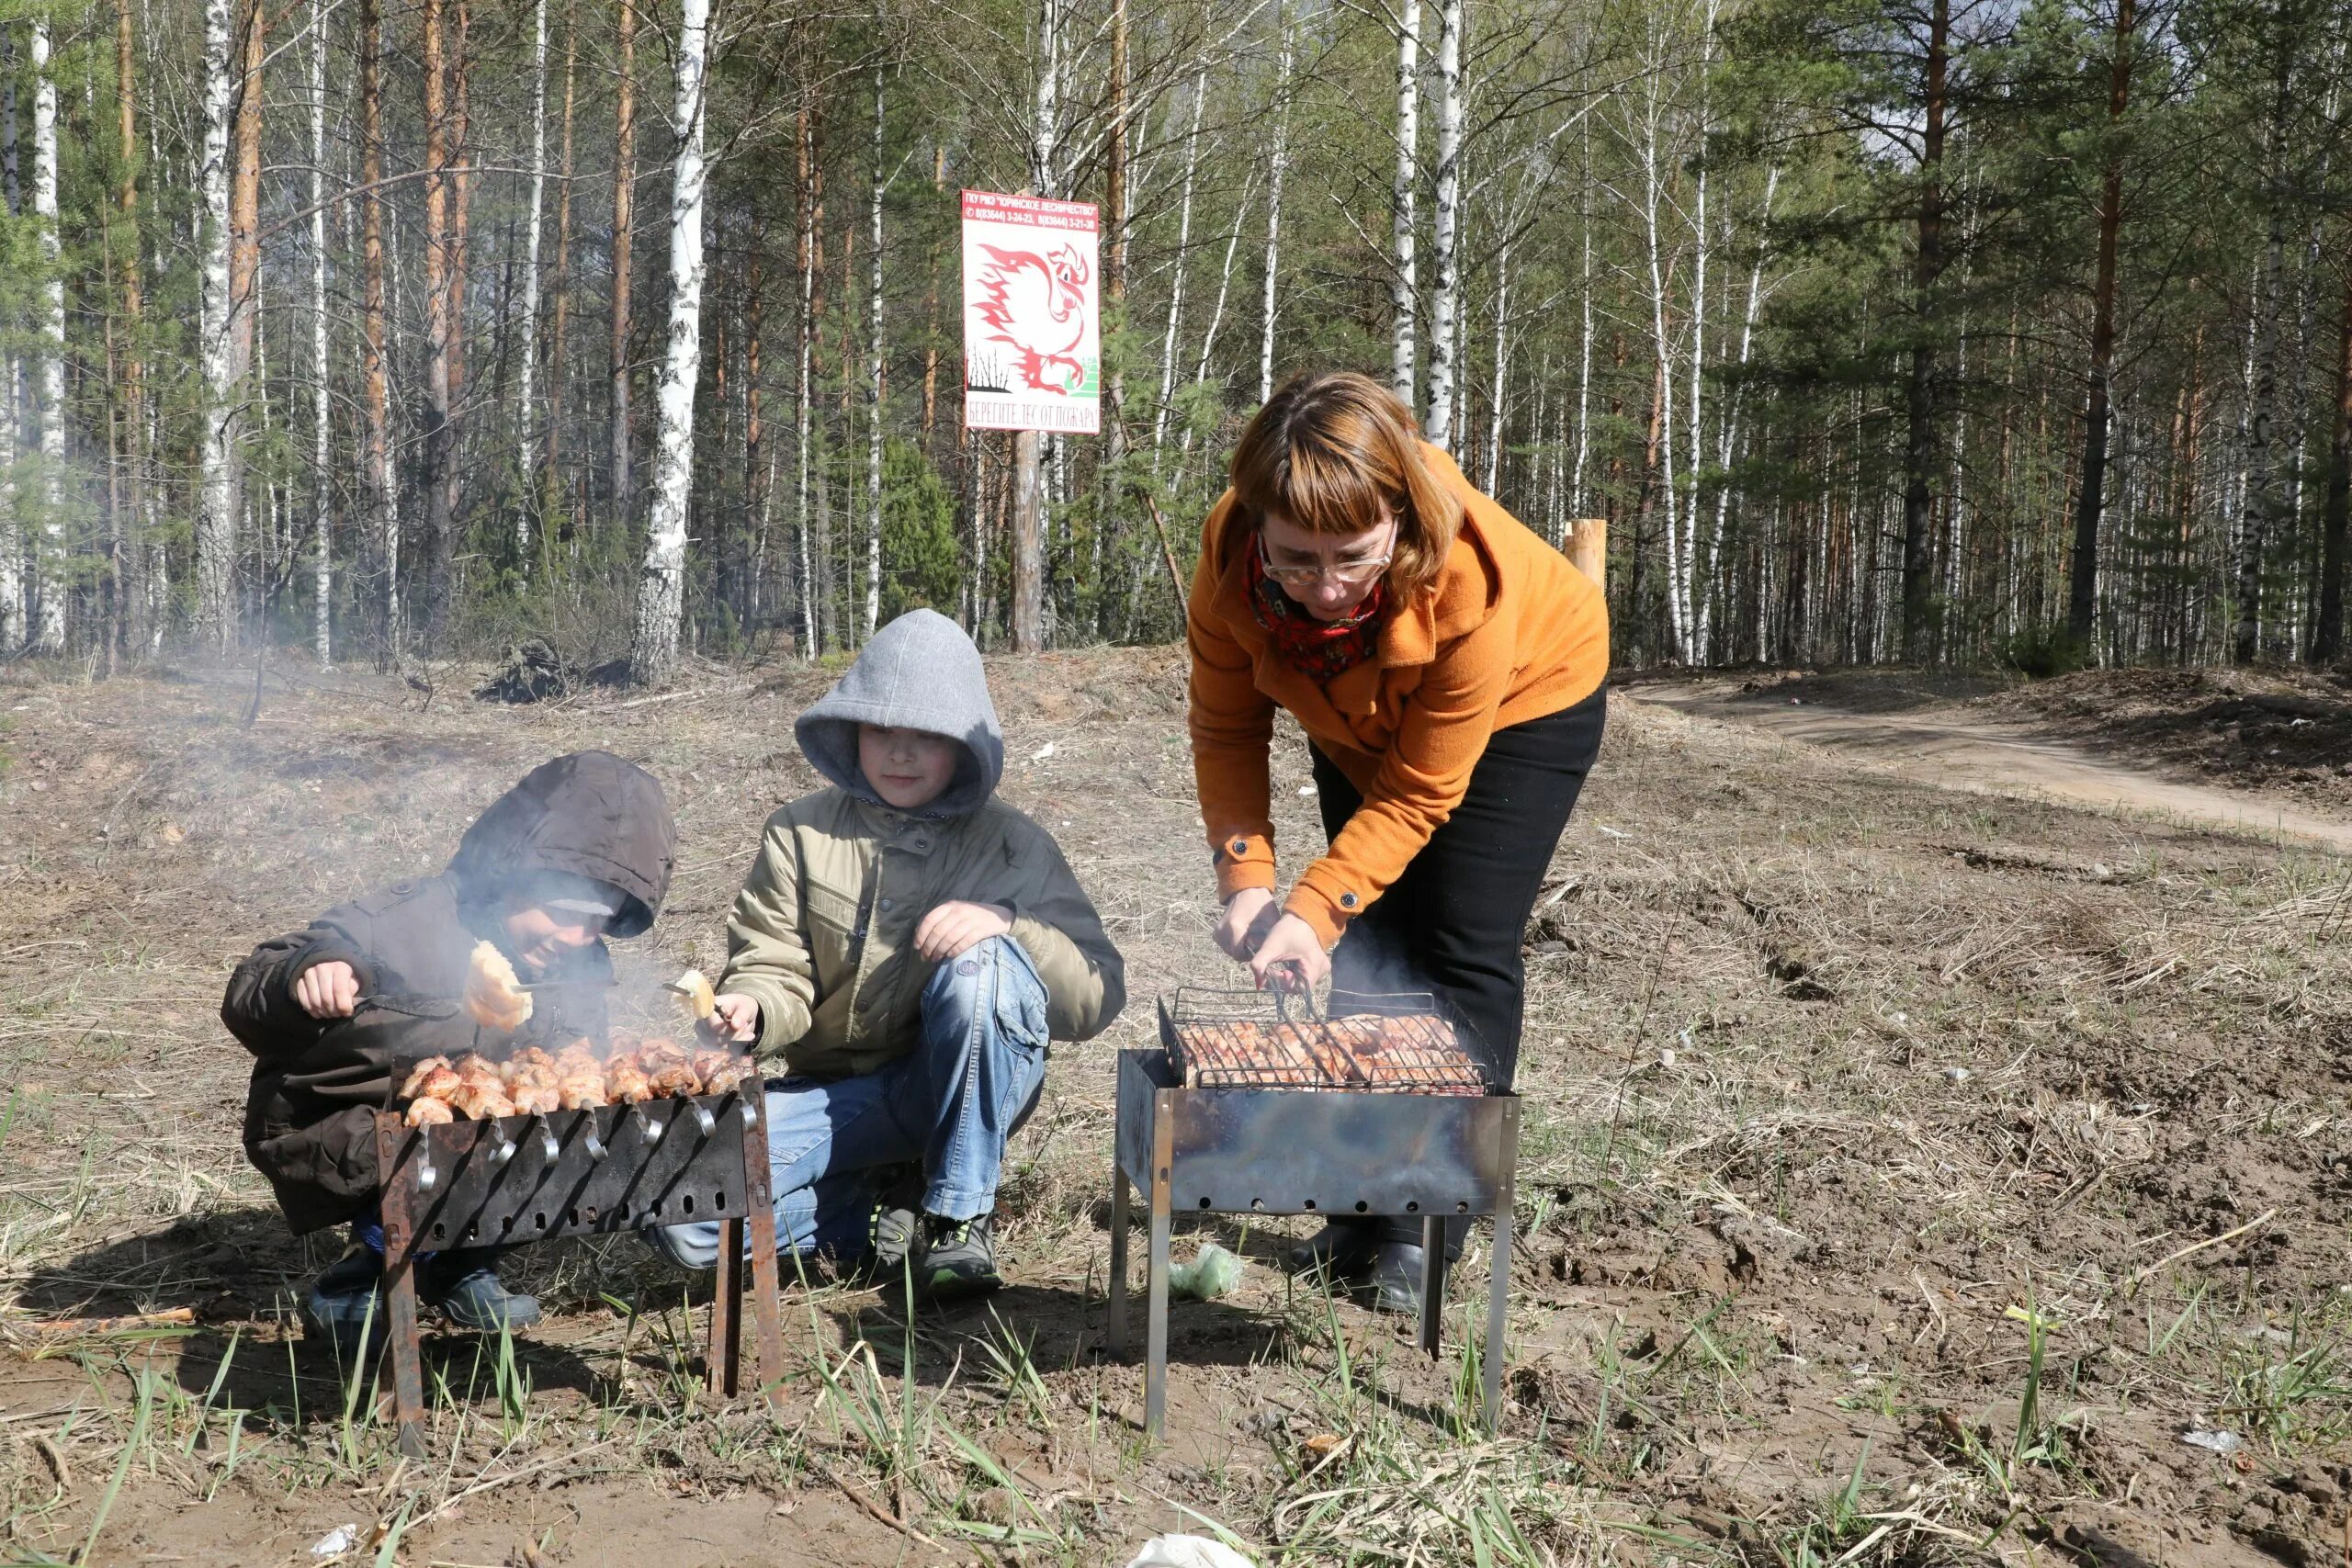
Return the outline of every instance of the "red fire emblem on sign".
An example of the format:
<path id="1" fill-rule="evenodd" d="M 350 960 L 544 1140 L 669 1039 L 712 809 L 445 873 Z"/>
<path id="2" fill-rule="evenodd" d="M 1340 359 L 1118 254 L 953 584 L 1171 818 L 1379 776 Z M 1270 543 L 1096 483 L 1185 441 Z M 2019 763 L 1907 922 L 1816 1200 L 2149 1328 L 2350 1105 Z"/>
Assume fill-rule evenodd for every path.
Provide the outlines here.
<path id="1" fill-rule="evenodd" d="M 1085 288 L 1091 277 L 1091 267 L 1073 246 L 1064 244 L 1045 254 L 979 244 L 989 260 L 978 278 L 984 294 L 973 310 L 991 330 L 986 341 L 1006 344 L 1019 356 L 1021 380 L 1027 389 L 1067 397 L 1076 393 L 1084 381 L 1084 366 L 1072 354 L 1083 339 L 1085 328 Z"/>

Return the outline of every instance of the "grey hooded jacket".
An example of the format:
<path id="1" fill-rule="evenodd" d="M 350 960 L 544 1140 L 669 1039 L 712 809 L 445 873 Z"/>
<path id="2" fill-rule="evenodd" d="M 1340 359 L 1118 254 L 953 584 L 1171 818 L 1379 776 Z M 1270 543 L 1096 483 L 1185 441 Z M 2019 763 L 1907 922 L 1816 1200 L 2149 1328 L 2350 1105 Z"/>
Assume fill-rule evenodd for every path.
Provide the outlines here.
<path id="1" fill-rule="evenodd" d="M 718 989 L 751 996 L 762 1009 L 760 1049 L 795 1075 L 831 1078 L 870 1073 L 912 1049 L 919 1035 L 921 998 L 933 968 L 911 947 L 915 931 L 933 908 L 953 901 L 1004 905 L 1013 911 L 1012 931 L 1047 987 L 1050 1032 L 1057 1040 L 1086 1040 L 1106 1027 L 1124 1007 L 1124 963 L 1051 836 L 1019 811 L 993 798 L 1003 766 L 1002 738 L 977 649 L 958 626 L 937 613 L 918 609 L 882 627 L 849 672 L 795 727 L 804 755 L 834 786 L 785 806 L 766 822 L 758 857 L 729 916 L 729 960 Z M 860 724 L 919 729 L 957 740 L 965 752 L 946 790 L 925 808 L 904 813 L 887 807 L 864 778 L 857 758 Z"/>

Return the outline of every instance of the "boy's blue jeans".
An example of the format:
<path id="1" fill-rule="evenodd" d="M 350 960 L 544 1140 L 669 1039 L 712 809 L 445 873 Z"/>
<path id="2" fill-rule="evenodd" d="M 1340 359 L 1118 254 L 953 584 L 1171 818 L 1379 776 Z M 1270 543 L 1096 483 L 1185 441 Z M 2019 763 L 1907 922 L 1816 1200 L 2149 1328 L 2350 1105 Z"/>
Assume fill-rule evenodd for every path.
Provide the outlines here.
<path id="1" fill-rule="evenodd" d="M 984 942 L 936 968 L 922 996 L 920 1038 L 913 1051 L 871 1074 L 837 1080 L 786 1078 L 768 1083 L 764 1113 L 779 1248 L 854 1256 L 868 1249 L 874 1208 L 890 1168 L 920 1162 L 924 1177 L 922 1210 L 954 1221 L 977 1217 L 993 1209 L 1006 1140 L 1043 1089 L 1048 1042 L 1046 989 L 1025 951 L 1009 936 Z M 715 1267 L 723 1227 L 712 1221 L 650 1230 L 649 1241 L 673 1262 L 696 1269 Z"/>

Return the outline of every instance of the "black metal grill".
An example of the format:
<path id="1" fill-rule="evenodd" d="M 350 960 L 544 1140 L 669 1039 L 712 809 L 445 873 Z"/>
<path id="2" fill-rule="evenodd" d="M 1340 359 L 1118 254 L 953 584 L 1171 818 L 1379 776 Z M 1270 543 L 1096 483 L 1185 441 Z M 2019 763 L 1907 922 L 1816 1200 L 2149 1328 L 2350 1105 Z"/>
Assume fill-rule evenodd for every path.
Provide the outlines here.
<path id="1" fill-rule="evenodd" d="M 1419 1217 L 1426 1248 L 1421 1344 L 1435 1355 L 1442 1325 L 1441 1221 L 1449 1216 L 1492 1216 L 1495 1231 L 1483 1393 L 1489 1430 L 1498 1410 L 1521 1101 L 1493 1085 L 1476 1059 L 1444 1034 L 1454 1027 L 1427 992 L 1377 997 L 1335 992 L 1325 1013 L 1263 994 L 1184 990 L 1159 1002 L 1161 1049 L 1122 1051 L 1118 1071 L 1108 1340 L 1114 1354 L 1126 1349 L 1128 1233 L 1133 1194 L 1139 1189 L 1148 1203 L 1145 1427 L 1157 1436 L 1164 1415 L 1170 1232 L 1175 1213 Z M 1388 1083 L 1379 1083 L 1365 1054 L 1330 1042 L 1331 1030 L 1416 1019 L 1382 1054 L 1398 1057 Z M 1304 1061 L 1268 1061 L 1263 1040 L 1280 1031 Z"/>
<path id="2" fill-rule="evenodd" d="M 708 1348 L 708 1378 L 714 1390 L 732 1396 L 740 1383 L 742 1272 L 748 1235 L 756 1332 L 773 1400 L 783 1368 L 776 1241 L 758 1077 L 734 1090 L 711 1096 L 408 1127 L 398 1111 L 378 1111 L 377 1122 L 394 1398 L 402 1452 L 424 1457 L 424 1402 L 414 1269 L 417 1253 L 480 1246 L 508 1246 L 654 1225 L 718 1220 L 723 1226 Z"/>

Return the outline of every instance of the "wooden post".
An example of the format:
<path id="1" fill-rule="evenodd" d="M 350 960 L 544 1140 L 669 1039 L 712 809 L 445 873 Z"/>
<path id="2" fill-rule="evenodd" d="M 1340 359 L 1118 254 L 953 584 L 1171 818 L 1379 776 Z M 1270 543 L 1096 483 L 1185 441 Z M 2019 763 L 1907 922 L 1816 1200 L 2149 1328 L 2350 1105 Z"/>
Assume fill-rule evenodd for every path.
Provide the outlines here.
<path id="1" fill-rule="evenodd" d="M 1607 525 L 1603 518 L 1589 518 L 1573 521 L 1569 526 L 1565 550 L 1571 564 L 1598 586 L 1606 589 Z"/>

